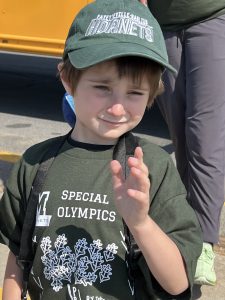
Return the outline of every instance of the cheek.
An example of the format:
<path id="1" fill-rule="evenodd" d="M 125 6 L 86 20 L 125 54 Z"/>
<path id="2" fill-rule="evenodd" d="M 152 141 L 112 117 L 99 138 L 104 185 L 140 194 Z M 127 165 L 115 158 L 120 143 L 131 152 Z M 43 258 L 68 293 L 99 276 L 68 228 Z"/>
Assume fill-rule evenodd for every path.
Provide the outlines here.
<path id="1" fill-rule="evenodd" d="M 84 97 L 75 98 L 75 109 L 78 117 L 79 116 L 83 115 L 82 116 L 91 118 L 92 117 L 96 115 L 104 106 L 99 99 L 86 95 L 86 97 Z M 84 94 L 82 95 L 84 96 Z"/>
<path id="2" fill-rule="evenodd" d="M 135 104 L 130 105 L 130 109 L 129 110 L 132 115 L 138 117 L 142 117 L 144 115 L 146 108 L 147 104 L 146 100 L 145 102 L 137 103 L 133 103 Z"/>

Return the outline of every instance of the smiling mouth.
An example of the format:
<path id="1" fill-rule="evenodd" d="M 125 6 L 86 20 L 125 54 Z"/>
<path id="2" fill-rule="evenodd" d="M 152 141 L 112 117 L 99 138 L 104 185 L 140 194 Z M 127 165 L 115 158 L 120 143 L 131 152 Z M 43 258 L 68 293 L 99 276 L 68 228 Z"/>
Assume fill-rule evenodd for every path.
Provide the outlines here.
<path id="1" fill-rule="evenodd" d="M 109 124 L 116 125 L 121 125 L 126 123 L 126 121 L 114 121 L 102 119 L 100 119 L 100 120 Z"/>

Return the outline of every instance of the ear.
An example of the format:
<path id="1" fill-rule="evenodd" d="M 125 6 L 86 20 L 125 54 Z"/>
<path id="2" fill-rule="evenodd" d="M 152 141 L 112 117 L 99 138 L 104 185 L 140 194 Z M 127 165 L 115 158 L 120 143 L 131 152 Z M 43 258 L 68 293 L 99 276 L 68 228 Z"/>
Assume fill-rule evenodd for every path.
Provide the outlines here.
<path id="1" fill-rule="evenodd" d="M 65 76 L 65 73 L 63 69 L 63 62 L 60 62 L 57 67 L 58 69 L 61 81 L 66 91 L 69 95 L 73 96 L 72 94 L 72 90 L 70 82 L 68 80 L 67 76 Z"/>

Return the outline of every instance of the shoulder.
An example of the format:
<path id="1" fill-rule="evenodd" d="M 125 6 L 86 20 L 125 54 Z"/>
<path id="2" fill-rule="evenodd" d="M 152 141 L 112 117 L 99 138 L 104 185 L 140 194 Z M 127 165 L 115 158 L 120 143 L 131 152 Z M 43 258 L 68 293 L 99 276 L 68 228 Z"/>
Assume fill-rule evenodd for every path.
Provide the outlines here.
<path id="1" fill-rule="evenodd" d="M 172 162 L 173 163 L 171 158 L 169 154 L 163 149 L 159 146 L 151 142 L 146 138 L 140 137 L 142 138 L 138 138 L 139 144 L 143 151 L 144 156 L 144 160 L 145 162 L 149 167 L 156 164 L 156 162 L 158 166 L 161 165 L 167 165 L 167 164 Z"/>
<path id="2" fill-rule="evenodd" d="M 41 162 L 45 158 L 47 153 L 49 149 L 55 146 L 59 142 L 62 137 L 55 137 L 57 138 L 52 138 L 39 143 L 32 146 L 26 150 L 18 162 L 14 164 L 9 177 L 6 184 L 7 186 L 7 190 L 18 199 L 28 199 L 29 194 L 31 186 Z"/>
<path id="3" fill-rule="evenodd" d="M 36 144 L 35 144 L 29 148 L 25 151 L 22 157 L 23 161 L 24 161 L 28 164 L 34 165 L 35 164 L 40 163 L 45 155 L 49 150 L 50 149 L 54 149 L 64 138 L 64 141 L 66 137 L 64 136 L 56 136 L 58 137 L 48 139 Z"/>
<path id="4" fill-rule="evenodd" d="M 156 196 L 158 197 L 158 201 L 165 201 L 171 198 L 173 198 L 177 195 L 184 194 L 185 196 L 186 192 L 184 186 L 181 180 L 180 176 L 174 163 L 171 157 L 165 150 L 158 146 L 150 142 L 144 138 L 139 139 L 139 144 L 142 148 L 144 155 L 144 162 L 148 168 L 149 172 L 149 175 L 151 183 L 151 192 L 152 200 Z"/>

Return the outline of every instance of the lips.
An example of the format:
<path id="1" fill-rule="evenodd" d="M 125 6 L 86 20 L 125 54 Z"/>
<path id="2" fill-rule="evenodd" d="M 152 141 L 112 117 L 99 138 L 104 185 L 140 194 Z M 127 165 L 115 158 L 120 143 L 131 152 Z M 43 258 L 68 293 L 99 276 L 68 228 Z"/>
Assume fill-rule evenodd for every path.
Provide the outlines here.
<path id="1" fill-rule="evenodd" d="M 100 118 L 100 120 L 111 124 L 114 125 L 119 125 L 124 124 L 128 121 L 122 121 L 108 120 Z"/>

